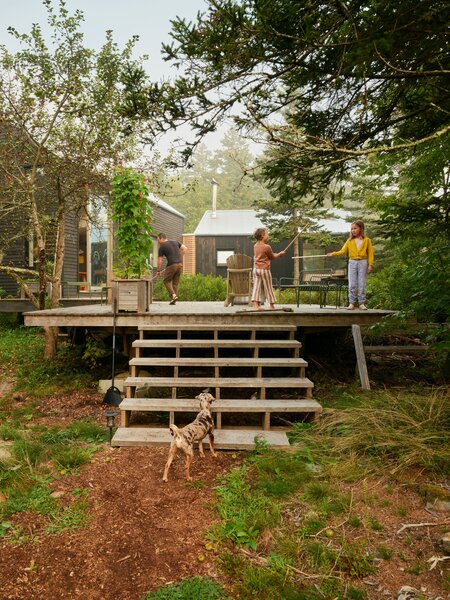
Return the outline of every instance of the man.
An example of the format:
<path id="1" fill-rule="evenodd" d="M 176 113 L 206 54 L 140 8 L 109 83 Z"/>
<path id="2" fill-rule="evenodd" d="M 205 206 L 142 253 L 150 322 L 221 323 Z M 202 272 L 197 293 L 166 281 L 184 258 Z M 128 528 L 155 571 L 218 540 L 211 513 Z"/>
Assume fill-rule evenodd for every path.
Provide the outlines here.
<path id="1" fill-rule="evenodd" d="M 187 250 L 186 246 L 176 241 L 168 240 L 166 234 L 160 233 L 157 238 L 159 246 L 158 255 L 157 275 L 160 275 L 162 271 L 163 259 L 166 258 L 167 264 L 164 273 L 163 281 L 171 299 L 169 305 L 175 305 L 178 298 L 177 293 L 182 270 L 182 257 Z"/>

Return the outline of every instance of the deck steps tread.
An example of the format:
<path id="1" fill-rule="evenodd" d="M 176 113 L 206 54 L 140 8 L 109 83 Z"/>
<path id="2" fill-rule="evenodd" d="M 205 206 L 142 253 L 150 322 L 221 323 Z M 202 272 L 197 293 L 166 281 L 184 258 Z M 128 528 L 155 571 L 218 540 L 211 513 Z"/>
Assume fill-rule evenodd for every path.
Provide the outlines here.
<path id="1" fill-rule="evenodd" d="M 395 346 L 383 345 L 364 345 L 363 349 L 365 353 L 404 353 L 425 352 L 430 350 L 429 345 L 399 345 Z"/>
<path id="2" fill-rule="evenodd" d="M 174 366 L 205 367 L 211 366 L 232 367 L 266 367 L 270 366 L 277 367 L 307 367 L 308 363 L 302 358 L 272 358 L 268 357 L 260 358 L 229 358 L 225 357 L 215 358 L 178 358 L 168 357 L 166 358 L 140 357 L 129 360 L 129 366 Z"/>
<path id="3" fill-rule="evenodd" d="M 271 445 L 281 449 L 292 449 L 285 431 L 277 431 L 229 429 L 214 430 L 214 444 L 216 449 L 221 450 L 242 450 L 253 449 L 255 446 L 255 437 L 262 439 Z M 113 437 L 112 442 L 112 446 L 168 446 L 172 439 L 168 428 L 126 427 L 119 427 Z M 207 442 L 204 447 L 208 449 Z M 209 439 L 206 437 L 205 442 Z"/>
<path id="4" fill-rule="evenodd" d="M 174 325 L 167 324 L 163 325 L 140 325 L 138 328 L 139 331 L 146 331 L 150 332 L 155 331 L 161 332 L 162 330 L 171 332 L 182 331 L 251 331 L 255 330 L 269 332 L 289 332 L 298 330 L 296 325 L 272 325 L 257 323 L 253 324 L 244 324 L 240 325 L 234 324 L 200 324 Z"/>
<path id="5" fill-rule="evenodd" d="M 213 414 L 219 412 L 242 412 L 246 413 L 255 412 L 319 412 L 323 409 L 317 401 L 310 399 L 266 399 L 262 400 L 240 399 L 220 399 L 213 402 Z M 163 411 L 186 412 L 199 412 L 199 400 L 189 399 L 134 398 L 126 398 L 120 403 L 119 410 L 138 411 Z"/>
<path id="6" fill-rule="evenodd" d="M 236 377 L 221 377 L 217 378 L 213 377 L 127 377 L 124 382 L 124 387 L 136 387 L 145 385 L 149 387 L 197 387 L 222 388 L 227 387 L 252 388 L 256 387 L 285 388 L 314 388 L 313 382 L 307 378 L 287 377 L 275 378 L 253 377 L 246 377 L 242 378 Z"/>
<path id="7" fill-rule="evenodd" d="M 134 348 L 194 348 L 198 347 L 223 348 L 301 348 L 301 342 L 294 340 L 278 340 L 256 339 L 239 340 L 235 339 L 222 339 L 218 340 L 210 339 L 144 339 L 142 340 L 135 340 L 132 344 Z"/>

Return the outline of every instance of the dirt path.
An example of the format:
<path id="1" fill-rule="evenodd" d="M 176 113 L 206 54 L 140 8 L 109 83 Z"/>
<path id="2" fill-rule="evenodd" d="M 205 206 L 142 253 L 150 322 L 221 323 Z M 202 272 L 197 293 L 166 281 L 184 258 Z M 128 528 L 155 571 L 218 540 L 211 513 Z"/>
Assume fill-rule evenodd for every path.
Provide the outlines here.
<path id="1" fill-rule="evenodd" d="M 70 533 L 41 536 L 43 524 L 41 520 L 22 513 L 19 517 L 10 520 L 16 525 L 22 525 L 25 534 L 31 537 L 30 543 L 14 545 L 4 542 L 0 544 L 0 595 L 2 599 L 38 600 L 83 598 L 87 600 L 138 600 L 146 593 L 167 583 L 197 574 L 213 576 L 212 553 L 205 550 L 203 532 L 211 522 L 211 513 L 207 507 L 213 497 L 212 488 L 216 476 L 228 470 L 234 460 L 229 453 L 221 453 L 216 461 L 208 452 L 205 461 L 195 458 L 192 469 L 195 481 L 205 485 L 201 488 L 185 486 L 182 458 L 178 458 L 173 464 L 168 485 L 160 481 L 168 450 L 160 448 L 134 448 L 112 449 L 106 448 L 97 455 L 92 463 L 83 469 L 81 475 L 63 477 L 56 482 L 55 489 L 63 503 L 75 502 L 73 490 L 87 488 L 90 520 L 88 525 Z M 201 555 L 205 556 L 204 562 L 198 560 Z"/>

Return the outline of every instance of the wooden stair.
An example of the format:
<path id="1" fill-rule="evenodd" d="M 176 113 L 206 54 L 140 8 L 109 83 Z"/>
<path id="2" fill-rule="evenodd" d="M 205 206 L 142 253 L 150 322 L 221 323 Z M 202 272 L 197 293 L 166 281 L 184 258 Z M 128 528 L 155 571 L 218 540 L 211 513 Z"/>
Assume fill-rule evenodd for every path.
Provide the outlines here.
<path id="1" fill-rule="evenodd" d="M 149 427 L 132 424 L 132 413 L 168 413 L 169 422 L 183 425 L 192 420 L 199 409 L 195 396 L 207 387 L 214 396 L 213 411 L 216 426 L 215 439 L 217 449 L 252 449 L 258 437 L 279 448 L 290 448 L 285 428 L 272 423 L 272 416 L 299 413 L 315 420 L 321 413 L 321 405 L 312 398 L 313 383 L 305 377 L 306 361 L 299 356 L 301 345 L 295 338 L 296 327 L 288 325 L 221 325 L 204 323 L 200 325 L 144 326 L 139 328 L 139 339 L 132 343 L 137 356 L 130 360 L 130 376 L 125 381 L 126 397 L 120 405 L 121 423 L 112 440 L 113 446 L 148 445 L 167 445 L 172 440 L 167 427 Z M 261 421 L 255 424 L 242 424 L 243 415 L 261 414 Z M 155 390 L 164 391 L 164 398 L 153 397 Z M 242 390 L 249 390 L 244 399 L 235 396 L 243 395 Z M 228 417 L 236 422 L 230 424 L 223 423 Z M 168 375 L 161 376 L 160 369 L 168 371 Z M 150 375 L 156 367 L 159 376 Z M 278 376 L 272 376 L 275 368 Z M 145 377 L 139 374 L 144 369 Z"/>

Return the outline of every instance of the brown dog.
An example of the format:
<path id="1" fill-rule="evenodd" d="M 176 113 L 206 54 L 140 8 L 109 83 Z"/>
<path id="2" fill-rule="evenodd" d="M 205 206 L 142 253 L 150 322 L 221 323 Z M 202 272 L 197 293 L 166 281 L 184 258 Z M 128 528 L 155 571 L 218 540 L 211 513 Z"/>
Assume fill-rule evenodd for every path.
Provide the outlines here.
<path id="1" fill-rule="evenodd" d="M 163 481 L 168 482 L 167 474 L 179 447 L 185 453 L 186 457 L 185 467 L 187 480 L 191 482 L 190 467 L 194 453 L 194 442 L 198 441 L 200 455 L 204 458 L 203 439 L 207 434 L 209 437 L 209 446 L 212 454 L 215 458 L 217 455 L 214 450 L 214 424 L 212 414 L 211 404 L 215 399 L 209 392 L 203 392 L 196 397 L 200 402 L 200 411 L 193 422 L 180 429 L 175 425 L 170 425 L 170 432 L 173 437 L 170 448 L 167 462 L 164 469 Z"/>

